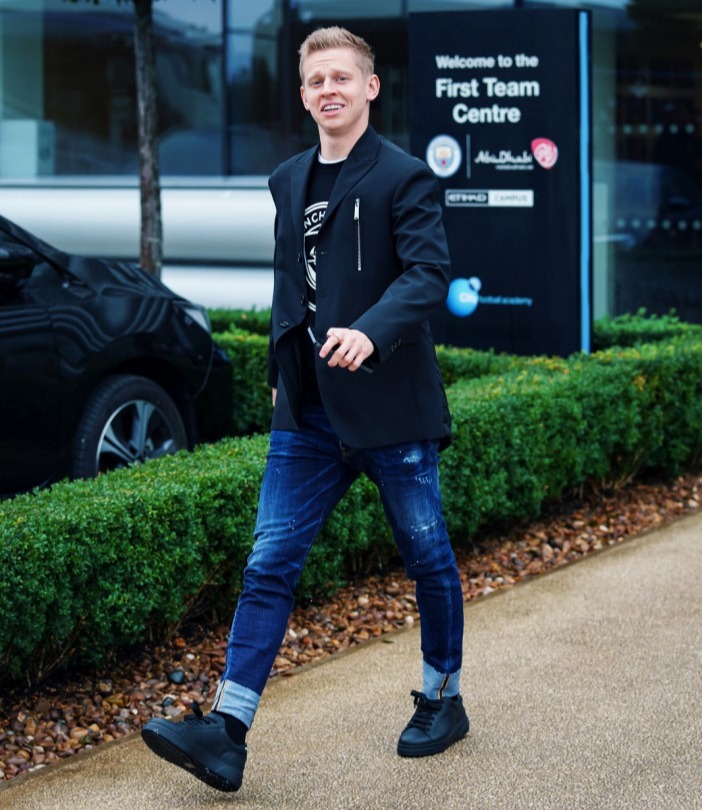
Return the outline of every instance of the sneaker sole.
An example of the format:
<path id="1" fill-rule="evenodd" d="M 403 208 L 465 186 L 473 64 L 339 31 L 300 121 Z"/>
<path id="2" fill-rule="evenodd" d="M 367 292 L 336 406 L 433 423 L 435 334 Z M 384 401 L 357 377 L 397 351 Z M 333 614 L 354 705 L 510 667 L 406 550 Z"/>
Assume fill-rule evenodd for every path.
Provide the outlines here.
<path id="1" fill-rule="evenodd" d="M 179 735 L 174 735 L 170 727 L 172 723 L 164 721 L 155 728 L 143 728 L 141 735 L 148 748 L 164 760 L 185 770 L 211 787 L 223 792 L 236 792 L 240 787 L 243 780 L 243 773 L 230 766 L 226 775 L 222 773 L 222 763 L 209 757 L 204 751 L 198 751 L 196 759 L 193 754 L 185 751 L 177 744 L 180 740 Z M 151 721 L 153 726 L 158 721 Z"/>
<path id="2" fill-rule="evenodd" d="M 409 745 L 398 742 L 397 753 L 403 757 L 423 757 L 441 753 L 453 744 L 466 736 L 469 730 L 469 721 L 467 715 L 462 722 L 452 730 L 452 733 L 444 739 L 426 743 L 422 745 Z"/>

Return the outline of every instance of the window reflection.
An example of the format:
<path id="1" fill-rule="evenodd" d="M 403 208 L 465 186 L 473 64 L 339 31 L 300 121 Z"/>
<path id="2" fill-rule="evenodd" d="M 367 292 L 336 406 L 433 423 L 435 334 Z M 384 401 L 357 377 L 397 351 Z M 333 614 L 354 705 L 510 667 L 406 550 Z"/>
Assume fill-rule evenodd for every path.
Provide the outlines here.
<path id="1" fill-rule="evenodd" d="M 249 2 L 231 2 L 228 6 L 228 22 L 230 29 L 235 29 L 253 31 L 263 19 L 273 20 L 276 14 L 280 14 L 280 0 L 259 0 L 255 3 Z"/>
<path id="2" fill-rule="evenodd" d="M 135 73 L 133 39 L 133 7 L 108 1 L 98 6 L 67 3 L 62 0 L 16 0 L 0 4 L 0 57 L 5 68 L 0 77 L 2 92 L 0 178 L 49 175 L 105 175 L 136 174 L 138 167 Z M 222 174 L 223 169 L 222 36 L 222 0 L 197 4 L 189 0 L 172 0 L 154 7 L 154 32 L 156 41 L 158 108 L 163 174 Z"/>
<path id="3" fill-rule="evenodd" d="M 207 175 L 224 173 L 223 119 L 222 50 L 221 2 L 194 3 L 190 0 L 171 0 L 163 4 L 154 6 L 154 23 L 156 38 L 157 68 L 157 97 L 159 105 L 160 154 L 162 174 Z"/>
<path id="4" fill-rule="evenodd" d="M 227 78 L 230 115 L 229 170 L 233 173 L 269 174 L 281 161 L 314 143 L 317 137 L 316 128 L 303 108 L 299 98 L 298 47 L 309 32 L 323 25 L 350 25 L 354 32 L 367 39 L 375 50 L 382 89 L 380 98 L 372 107 L 371 120 L 384 134 L 402 145 L 408 145 L 406 22 L 401 15 L 403 3 L 399 0 L 378 0 L 348 3 L 335 0 L 303 0 L 295 4 L 277 1 L 263 4 L 259 14 L 239 3 L 232 4 L 229 19 Z"/>
<path id="5" fill-rule="evenodd" d="M 649 312 L 661 314 L 675 308 L 680 316 L 697 322 L 701 303 L 699 292 L 702 245 L 702 12 L 679 14 L 669 11 L 667 4 L 634 1 L 623 12 L 594 12 L 593 60 L 595 252 L 595 315 L 627 313 L 645 305 Z"/>

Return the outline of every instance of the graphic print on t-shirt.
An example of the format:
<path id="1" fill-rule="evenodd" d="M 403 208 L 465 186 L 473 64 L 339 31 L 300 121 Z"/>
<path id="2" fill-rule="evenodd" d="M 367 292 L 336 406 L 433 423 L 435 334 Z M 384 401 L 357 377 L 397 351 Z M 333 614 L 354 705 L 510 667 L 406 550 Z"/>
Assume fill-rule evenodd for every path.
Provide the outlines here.
<path id="1" fill-rule="evenodd" d="M 304 214 L 304 236 L 306 277 L 308 289 L 308 307 L 312 312 L 316 312 L 316 246 L 317 236 L 324 218 L 327 207 L 327 201 L 314 203 L 306 208 Z"/>

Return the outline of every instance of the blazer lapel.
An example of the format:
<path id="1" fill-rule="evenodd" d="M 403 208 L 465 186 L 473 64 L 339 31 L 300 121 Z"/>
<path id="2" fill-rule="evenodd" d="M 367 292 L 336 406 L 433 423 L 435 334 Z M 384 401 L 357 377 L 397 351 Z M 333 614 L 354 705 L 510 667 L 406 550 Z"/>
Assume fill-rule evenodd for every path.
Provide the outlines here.
<path id="1" fill-rule="evenodd" d="M 342 200 L 352 189 L 371 169 L 377 161 L 377 155 L 380 139 L 373 129 L 369 126 L 364 134 L 354 146 L 344 164 L 336 181 L 326 210 L 322 229 Z"/>
<path id="2" fill-rule="evenodd" d="M 306 194 L 310 173 L 319 148 L 316 146 L 303 153 L 293 167 L 291 175 L 291 211 L 298 245 L 302 245 L 304 240 L 303 227 Z"/>

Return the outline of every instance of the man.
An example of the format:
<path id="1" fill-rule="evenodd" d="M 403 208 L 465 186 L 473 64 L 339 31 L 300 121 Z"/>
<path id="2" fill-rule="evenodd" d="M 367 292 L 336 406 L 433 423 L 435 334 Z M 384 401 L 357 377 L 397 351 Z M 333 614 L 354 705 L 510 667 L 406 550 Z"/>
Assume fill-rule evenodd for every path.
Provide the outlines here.
<path id="1" fill-rule="evenodd" d="M 438 450 L 450 442 L 450 418 L 427 318 L 447 298 L 449 261 L 434 177 L 427 166 L 378 136 L 369 125 L 370 104 L 380 93 L 369 45 L 344 29 L 333 27 L 311 33 L 300 49 L 301 98 L 319 128 L 319 145 L 281 164 L 268 181 L 277 212 L 269 375 L 274 405 L 269 457 L 262 485 L 255 539 L 229 640 L 226 668 L 208 717 L 198 710 L 178 725 L 159 718 L 148 722 L 142 733 L 147 744 L 159 755 L 222 791 L 239 789 L 247 754 L 245 737 L 286 630 L 296 582 L 321 525 L 358 475 L 364 473 L 374 480 L 409 575 L 415 580 L 420 615 L 423 662 L 423 691 L 414 691 L 415 713 L 397 742 L 399 755 L 416 757 L 439 753 L 466 734 L 470 725 L 459 693 L 463 623 L 462 590 L 442 513 L 438 476 Z"/>

